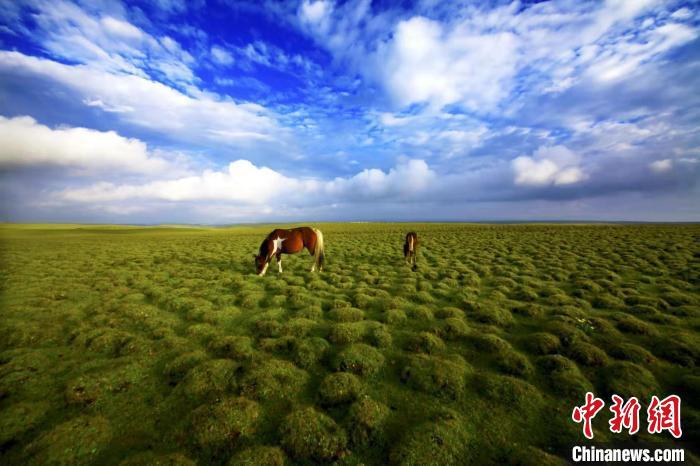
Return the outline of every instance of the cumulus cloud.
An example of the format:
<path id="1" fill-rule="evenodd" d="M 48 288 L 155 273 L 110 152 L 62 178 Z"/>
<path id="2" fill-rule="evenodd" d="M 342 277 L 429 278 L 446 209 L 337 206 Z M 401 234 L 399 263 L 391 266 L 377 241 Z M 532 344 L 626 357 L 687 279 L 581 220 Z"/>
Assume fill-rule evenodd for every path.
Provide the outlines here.
<path id="1" fill-rule="evenodd" d="M 515 177 L 514 180 L 516 185 L 541 187 L 553 185 L 557 186 L 578 183 L 587 177 L 579 165 L 580 157 L 564 146 L 539 147 L 531 156 L 521 156 L 516 158 L 511 162 Z"/>
<path id="2" fill-rule="evenodd" d="M 506 32 L 478 35 L 468 29 L 458 28 L 445 30 L 440 23 L 421 17 L 415 17 L 397 24 L 392 40 L 379 49 L 377 60 L 381 63 L 379 72 L 384 85 L 401 108 L 414 103 L 428 102 L 438 108 L 459 102 L 470 109 L 493 108 L 504 96 L 516 71 L 517 40 L 513 34 Z"/>
<path id="3" fill-rule="evenodd" d="M 29 116 L 10 118 L 0 117 L 0 167 L 37 166 L 61 166 L 82 169 L 88 172 L 112 170 L 141 173 L 160 173 L 173 168 L 171 163 L 162 158 L 153 155 L 142 141 L 123 137 L 112 131 L 103 132 L 85 128 L 60 127 L 53 129 L 38 123 Z"/>
<path id="4" fill-rule="evenodd" d="M 283 131 L 278 125 L 272 113 L 260 105 L 244 103 L 239 104 L 230 99 L 199 91 L 192 97 L 164 84 L 136 75 L 116 74 L 79 65 L 68 65 L 47 59 L 28 56 L 18 52 L 0 51 L 0 71 L 14 75 L 38 77 L 61 85 L 69 89 L 88 105 L 98 107 L 106 112 L 115 113 L 126 123 L 160 132 L 172 137 L 189 140 L 211 140 L 226 143 L 239 143 L 243 141 L 257 141 L 283 137 Z"/>
<path id="5" fill-rule="evenodd" d="M 299 14 L 304 21 L 317 24 L 324 20 L 328 15 L 332 7 L 332 3 L 322 0 L 316 0 L 312 1 L 304 0 L 300 6 Z"/>
<path id="6" fill-rule="evenodd" d="M 673 161 L 670 159 L 661 159 L 663 160 L 658 160 L 650 163 L 649 166 L 652 171 L 656 173 L 662 173 L 667 172 L 672 169 L 673 165 Z"/>
<path id="7" fill-rule="evenodd" d="M 247 160 L 237 160 L 221 171 L 207 170 L 198 175 L 137 185 L 102 182 L 86 187 L 66 189 L 56 194 L 56 198 L 69 202 L 93 203 L 98 202 L 117 202 L 135 199 L 179 202 L 186 201 L 226 201 L 241 205 L 268 205 L 276 206 L 303 205 L 363 199 L 403 198 L 417 195 L 426 190 L 435 177 L 434 173 L 423 160 L 406 160 L 387 172 L 376 169 L 368 169 L 348 178 L 336 178 L 332 180 L 309 179 L 290 177 L 266 167 L 258 167 Z"/>
<path id="8" fill-rule="evenodd" d="M 575 85 L 583 75 L 601 81 L 613 81 L 637 71 L 644 64 L 679 46 L 688 43 L 698 37 L 695 29 L 681 22 L 688 17 L 681 12 L 668 21 L 656 0 L 624 1 L 613 0 L 597 3 L 548 2 L 524 6 L 517 2 L 495 7 L 490 5 L 457 7 L 441 14 L 442 10 L 429 1 L 421 12 L 408 15 L 400 10 L 374 14 L 368 1 L 356 0 L 337 5 L 327 2 L 303 2 L 298 11 L 301 27 L 340 60 L 356 69 L 369 79 L 379 84 L 400 108 L 426 103 L 432 108 L 459 105 L 474 112 L 492 113 L 511 101 L 514 93 L 561 92 Z M 653 20 L 637 34 L 628 34 L 634 22 L 643 17 Z"/>
<path id="9" fill-rule="evenodd" d="M 228 51 L 222 47 L 214 45 L 211 50 L 212 59 L 218 64 L 226 66 L 231 65 L 234 61 L 233 55 Z"/>

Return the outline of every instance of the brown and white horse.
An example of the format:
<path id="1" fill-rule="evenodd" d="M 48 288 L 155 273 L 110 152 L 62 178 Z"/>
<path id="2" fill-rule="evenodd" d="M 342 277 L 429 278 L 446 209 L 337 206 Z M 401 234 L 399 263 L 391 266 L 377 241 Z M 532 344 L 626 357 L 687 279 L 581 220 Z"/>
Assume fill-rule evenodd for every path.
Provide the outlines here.
<path id="1" fill-rule="evenodd" d="M 320 230 L 308 227 L 301 227 L 291 229 L 274 229 L 263 241 L 260 247 L 258 255 L 254 255 L 256 269 L 256 273 L 261 276 L 265 274 L 270 263 L 273 257 L 276 257 L 280 274 L 282 271 L 281 254 L 293 254 L 301 252 L 305 247 L 315 259 L 310 271 L 322 270 L 325 257 L 324 250 L 323 236 Z"/>
<path id="2" fill-rule="evenodd" d="M 412 266 L 412 270 L 414 271 L 417 269 L 416 258 L 417 254 L 418 240 L 417 233 L 413 232 L 409 232 L 406 236 L 404 246 L 404 256 L 407 263 Z"/>

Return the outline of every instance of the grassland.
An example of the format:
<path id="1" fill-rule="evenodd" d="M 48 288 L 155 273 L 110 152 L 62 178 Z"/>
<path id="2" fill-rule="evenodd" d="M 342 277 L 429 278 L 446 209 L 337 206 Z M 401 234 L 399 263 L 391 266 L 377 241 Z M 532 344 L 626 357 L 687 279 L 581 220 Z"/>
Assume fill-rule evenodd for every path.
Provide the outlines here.
<path id="1" fill-rule="evenodd" d="M 0 464 L 310 464 L 330 462 L 341 464 L 560 464 L 563 446 L 584 442 L 580 427 L 570 420 L 571 411 L 590 389 L 609 403 L 611 393 L 639 397 L 645 409 L 650 395 L 681 394 L 684 440 L 700 444 L 700 225 L 542 225 L 324 224 L 327 260 L 324 273 L 310 274 L 311 257 L 305 254 L 285 257 L 285 273 L 278 275 L 274 266 L 263 278 L 254 275 L 252 256 L 270 226 L 210 229 L 73 226 L 0 226 Z M 403 264 L 402 240 L 409 228 L 421 236 L 417 272 Z M 607 430 L 608 408 L 594 420 L 595 441 L 628 440 Z M 671 442 L 670 436 L 639 433 L 633 440 Z"/>

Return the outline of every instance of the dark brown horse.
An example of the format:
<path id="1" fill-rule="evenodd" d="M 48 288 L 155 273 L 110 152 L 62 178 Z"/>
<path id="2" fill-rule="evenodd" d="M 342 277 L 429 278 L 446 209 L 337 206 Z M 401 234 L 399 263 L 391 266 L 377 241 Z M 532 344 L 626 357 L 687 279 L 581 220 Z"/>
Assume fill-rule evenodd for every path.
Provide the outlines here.
<path id="1" fill-rule="evenodd" d="M 416 261 L 417 257 L 418 240 L 417 233 L 413 232 L 409 232 L 406 236 L 404 246 L 404 256 L 407 263 L 412 266 L 412 270 L 414 271 L 417 269 L 417 265 Z"/>
<path id="2" fill-rule="evenodd" d="M 263 241 L 260 247 L 258 255 L 254 255 L 255 260 L 256 272 L 260 277 L 264 275 L 273 257 L 276 257 L 280 274 L 282 271 L 281 254 L 294 254 L 300 252 L 305 248 L 315 257 L 311 271 L 322 270 L 324 261 L 324 251 L 323 236 L 320 230 L 308 227 L 301 227 L 290 229 L 274 229 Z"/>

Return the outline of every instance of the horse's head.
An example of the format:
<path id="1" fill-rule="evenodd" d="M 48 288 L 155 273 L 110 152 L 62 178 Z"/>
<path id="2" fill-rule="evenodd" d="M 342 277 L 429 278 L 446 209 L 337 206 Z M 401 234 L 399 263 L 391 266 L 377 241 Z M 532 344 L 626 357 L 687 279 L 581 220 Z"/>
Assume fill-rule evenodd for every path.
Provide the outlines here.
<path id="1" fill-rule="evenodd" d="M 266 264 L 265 257 L 263 256 L 254 254 L 253 256 L 255 261 L 255 263 L 256 273 L 260 275 L 260 274 L 265 273 L 264 272 L 266 268 Z"/>

